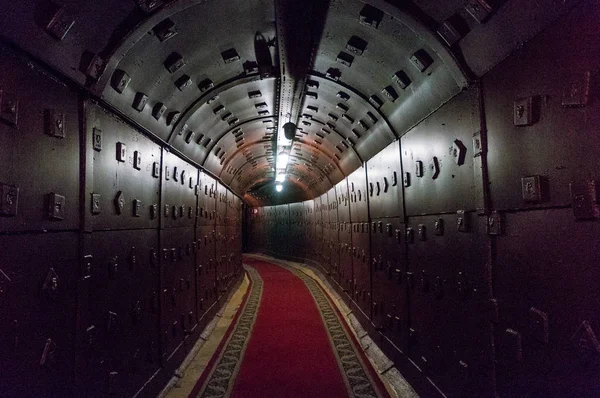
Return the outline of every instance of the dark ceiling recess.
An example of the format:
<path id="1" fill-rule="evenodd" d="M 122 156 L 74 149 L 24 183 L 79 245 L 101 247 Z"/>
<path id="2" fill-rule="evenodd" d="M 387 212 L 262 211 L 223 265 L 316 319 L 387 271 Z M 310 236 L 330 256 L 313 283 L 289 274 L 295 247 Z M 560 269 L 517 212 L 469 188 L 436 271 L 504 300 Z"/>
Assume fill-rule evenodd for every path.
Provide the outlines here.
<path id="1" fill-rule="evenodd" d="M 2 21 L 3 36 L 86 88 L 114 110 L 220 180 L 241 196 L 249 198 L 257 181 L 274 180 L 278 149 L 277 138 L 285 136 L 282 127 L 289 121 L 298 127 L 292 143 L 285 150 L 295 158 L 286 169 L 290 183 L 302 187 L 302 197 L 315 197 L 328 190 L 468 86 L 471 80 L 479 77 L 572 6 L 571 2 L 552 2 L 527 6 L 527 12 L 510 11 L 502 0 L 394 1 L 376 0 L 312 1 L 280 0 L 200 0 L 144 2 L 107 0 L 71 2 L 59 6 L 49 1 L 39 2 L 34 20 L 27 2 L 11 2 L 10 18 Z M 519 26 L 509 40 L 497 26 Z M 263 196 L 260 203 L 270 204 Z"/>

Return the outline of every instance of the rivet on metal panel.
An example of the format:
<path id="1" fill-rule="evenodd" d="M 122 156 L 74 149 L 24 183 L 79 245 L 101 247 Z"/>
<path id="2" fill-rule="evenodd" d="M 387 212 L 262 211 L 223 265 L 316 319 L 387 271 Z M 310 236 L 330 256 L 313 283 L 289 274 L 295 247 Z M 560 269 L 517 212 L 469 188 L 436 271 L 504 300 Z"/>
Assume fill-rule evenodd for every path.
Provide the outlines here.
<path id="1" fill-rule="evenodd" d="M 0 91 L 0 118 L 6 122 L 11 125 L 16 126 L 18 122 L 18 116 L 19 102 L 15 95 L 8 93 L 4 91 Z"/>
<path id="2" fill-rule="evenodd" d="M 393 74 L 392 79 L 401 89 L 405 89 L 411 84 L 411 80 L 408 76 L 405 71 L 401 70 L 396 72 Z"/>
<path id="3" fill-rule="evenodd" d="M 176 52 L 172 52 L 167 58 L 164 63 L 165 68 L 172 74 L 177 72 L 180 69 L 186 64 L 183 57 L 178 53 Z"/>
<path id="4" fill-rule="evenodd" d="M 118 192 L 114 200 L 114 202 L 116 214 L 122 214 L 123 211 L 125 206 L 125 199 L 124 195 L 122 191 L 118 191 Z"/>
<path id="5" fill-rule="evenodd" d="M 57 356 L 58 347 L 51 338 L 47 338 L 41 357 L 39 362 L 41 366 L 51 367 L 55 363 Z"/>
<path id="6" fill-rule="evenodd" d="M 56 39 L 60 41 L 64 40 L 64 39 L 74 24 L 75 20 L 66 10 L 64 6 L 58 6 L 51 3 L 50 2 L 51 6 L 47 18 L 44 18 L 48 21 L 45 26 L 45 30 L 52 36 Z"/>
<path id="7" fill-rule="evenodd" d="M 178 90 L 182 91 L 186 88 L 192 85 L 192 81 L 190 77 L 186 74 L 184 74 L 175 81 L 174 83 Z"/>
<path id="8" fill-rule="evenodd" d="M 468 232 L 469 230 L 469 218 L 467 212 L 464 210 L 461 210 L 457 211 L 457 227 L 458 231 L 463 232 Z"/>
<path id="9" fill-rule="evenodd" d="M 97 128 L 93 128 L 93 149 L 97 151 L 101 151 L 102 149 L 102 130 L 101 130 Z"/>
<path id="10" fill-rule="evenodd" d="M 46 109 L 44 112 L 44 122 L 45 130 L 46 134 L 52 137 L 61 138 L 65 138 L 66 134 L 65 130 L 66 128 L 66 119 L 65 114 L 61 113 L 56 113 L 55 109 Z"/>
<path id="11" fill-rule="evenodd" d="M 156 249 L 152 248 L 150 251 L 150 262 L 153 267 L 156 267 L 158 264 L 158 254 Z"/>
<path id="12" fill-rule="evenodd" d="M 596 336 L 592 327 L 588 321 L 584 320 L 575 332 L 570 339 L 575 348 L 579 351 L 585 354 L 589 354 L 591 352 L 595 354 L 600 354 L 600 342 Z"/>
<path id="13" fill-rule="evenodd" d="M 384 16 L 384 12 L 374 7 L 369 5 L 365 5 L 360 12 L 359 16 L 359 20 L 361 24 L 377 29 L 382 20 Z"/>
<path id="14" fill-rule="evenodd" d="M 389 100 L 393 102 L 399 98 L 398 94 L 395 89 L 391 86 L 387 86 L 382 90 L 382 94 Z"/>
<path id="15" fill-rule="evenodd" d="M 214 84 L 212 80 L 207 78 L 200 82 L 198 85 L 199 90 L 203 93 L 213 88 L 214 86 Z"/>
<path id="16" fill-rule="evenodd" d="M 434 293 L 434 297 L 438 300 L 441 300 L 443 297 L 443 280 L 438 275 L 435 280 L 433 288 Z"/>
<path id="17" fill-rule="evenodd" d="M 466 11 L 479 23 L 483 23 L 488 17 L 492 11 L 492 7 L 489 5 L 487 0 L 469 0 L 468 4 L 465 7 Z"/>
<path id="18" fill-rule="evenodd" d="M 369 101 L 371 105 L 378 109 L 379 108 L 382 106 L 383 106 L 383 102 L 377 95 L 373 95 L 369 97 Z"/>
<path id="19" fill-rule="evenodd" d="M 106 65 L 104 59 L 100 57 L 100 55 L 87 51 L 85 51 L 82 56 L 82 59 L 80 63 L 80 71 L 84 73 L 87 77 L 94 80 L 98 80 L 104 71 Z"/>
<path id="20" fill-rule="evenodd" d="M 153 108 L 152 111 L 152 115 L 154 119 L 158 121 L 162 116 L 165 112 L 167 108 L 165 104 L 161 102 L 157 102 Z"/>
<path id="21" fill-rule="evenodd" d="M 404 187 L 408 187 L 411 185 L 411 181 L 410 174 L 409 172 L 404 172 L 403 175 L 403 181 Z"/>
<path id="22" fill-rule="evenodd" d="M 437 219 L 434 224 L 435 235 L 438 236 L 443 236 L 444 234 L 444 220 L 441 218 Z"/>
<path id="23" fill-rule="evenodd" d="M 501 214 L 497 211 L 493 211 L 487 218 L 487 234 L 493 236 L 498 236 L 502 234 L 502 219 Z"/>
<path id="24" fill-rule="evenodd" d="M 534 114 L 534 97 L 528 97 L 515 100 L 514 105 L 514 126 L 529 126 L 533 124 L 537 121 L 537 115 Z"/>
<path id="25" fill-rule="evenodd" d="M 111 258 L 110 257 L 108 265 L 109 271 L 109 278 L 114 280 L 117 277 L 119 265 L 118 267 L 118 256 L 115 256 Z"/>
<path id="26" fill-rule="evenodd" d="M 177 123 L 181 114 L 179 111 L 174 111 L 169 114 L 167 118 L 167 124 L 168 126 L 172 126 Z"/>
<path id="27" fill-rule="evenodd" d="M 340 63 L 345 66 L 350 67 L 351 67 L 352 64 L 355 58 L 351 55 L 342 51 L 338 55 L 336 59 L 337 62 Z"/>
<path id="28" fill-rule="evenodd" d="M 92 215 L 96 215 L 100 214 L 101 210 L 100 204 L 101 196 L 100 194 L 92 193 L 91 204 L 92 208 L 91 209 Z"/>
<path id="29" fill-rule="evenodd" d="M 473 135 L 472 143 L 473 141 L 473 156 L 476 157 L 481 156 L 481 155 L 484 151 L 484 144 L 482 140 L 481 134 L 482 133 L 478 132 Z"/>
<path id="30" fill-rule="evenodd" d="M 240 60 L 240 57 L 235 48 L 231 48 L 220 53 L 226 65 L 227 64 Z"/>
<path id="31" fill-rule="evenodd" d="M 123 93 L 131 81 L 131 78 L 124 70 L 116 69 L 111 78 L 111 85 L 115 91 L 119 93 Z"/>
<path id="32" fill-rule="evenodd" d="M 126 162 L 127 158 L 127 153 L 126 146 L 125 144 L 121 142 L 117 142 L 116 149 L 116 159 L 120 162 Z"/>
<path id="33" fill-rule="evenodd" d="M 434 156 L 430 165 L 430 167 L 432 171 L 432 179 L 434 179 L 434 180 L 438 178 L 440 173 L 440 164 L 438 158 Z"/>
<path id="34" fill-rule="evenodd" d="M 423 177 L 424 173 L 424 171 L 423 162 L 419 160 L 414 164 L 416 165 L 415 172 L 416 176 L 420 178 Z"/>
<path id="35" fill-rule="evenodd" d="M 173 21 L 167 18 L 158 24 L 153 28 L 153 32 L 160 41 L 163 42 L 171 38 L 177 34 L 177 29 Z"/>
<path id="36" fill-rule="evenodd" d="M 83 258 L 83 264 L 82 279 L 86 279 L 91 278 L 92 274 L 93 266 L 93 256 L 91 255 L 85 255 Z"/>
<path id="37" fill-rule="evenodd" d="M 419 240 L 421 241 L 425 241 L 427 240 L 426 235 L 426 226 L 423 224 L 419 224 L 418 227 L 418 232 Z"/>
<path id="38" fill-rule="evenodd" d="M 329 68 L 326 72 L 326 78 L 327 78 L 334 81 L 339 81 L 341 77 L 342 72 L 339 69 L 335 68 Z M 307 92 L 307 96 L 310 98 L 317 99 L 317 93 L 315 92 Z"/>
<path id="39" fill-rule="evenodd" d="M 48 298 L 53 299 L 55 298 L 58 292 L 59 284 L 59 278 L 57 274 L 53 268 L 50 268 L 44 282 L 42 287 L 42 291 L 46 294 Z"/>
<path id="40" fill-rule="evenodd" d="M 599 196 L 597 186 L 598 186 L 597 181 L 594 180 L 590 181 L 579 181 L 570 183 L 570 189 L 573 212 L 576 220 L 582 220 L 600 218 Z"/>
<path id="41" fill-rule="evenodd" d="M 141 170 L 141 153 L 138 151 L 134 151 L 134 160 L 133 167 L 137 170 Z"/>
<path id="42" fill-rule="evenodd" d="M 48 200 L 48 216 L 50 220 L 63 220 L 65 216 L 65 210 L 66 200 L 64 196 L 53 193 L 50 193 Z"/>
<path id="43" fill-rule="evenodd" d="M 146 105 L 148 100 L 148 96 L 145 94 L 141 92 L 137 92 L 135 96 L 134 100 L 132 104 L 133 109 L 134 109 L 139 112 L 143 111 L 143 110 Z"/>
<path id="44" fill-rule="evenodd" d="M 452 149 L 452 155 L 456 163 L 460 166 L 464 164 L 466 157 L 467 148 L 466 147 L 462 142 L 461 140 L 457 139 L 455 139 L 453 143 Z"/>
<path id="45" fill-rule="evenodd" d="M 357 55 L 362 55 L 365 50 L 367 46 L 368 42 L 357 36 L 352 36 L 348 41 L 346 47 L 347 50 Z"/>
<path id="46" fill-rule="evenodd" d="M 407 228 L 406 229 L 406 242 L 409 243 L 413 243 L 414 241 L 414 232 L 413 228 L 409 228 L 411 227 Z"/>
<path id="47" fill-rule="evenodd" d="M 542 185 L 541 176 L 537 175 L 525 177 L 521 178 L 522 190 L 522 197 L 525 202 L 533 203 L 537 203 L 542 202 L 544 196 L 542 192 Z"/>
<path id="48" fill-rule="evenodd" d="M 433 59 L 431 57 L 424 49 L 420 49 L 413 54 L 410 59 L 411 62 L 419 71 L 424 72 L 433 63 Z"/>
<path id="49" fill-rule="evenodd" d="M 507 355 L 510 360 L 520 362 L 523 360 L 522 353 L 522 339 L 520 333 L 512 329 L 506 329 L 505 333 L 505 337 L 508 344 L 506 352 Z"/>
<path id="50" fill-rule="evenodd" d="M 584 107 L 588 104 L 590 85 L 590 77 L 591 73 L 587 71 L 572 78 L 564 88 L 562 99 L 562 106 L 568 108 L 579 108 Z"/>
<path id="51" fill-rule="evenodd" d="M 549 324 L 548 317 L 547 313 L 543 312 L 537 308 L 531 307 L 529 312 L 530 316 L 530 329 L 533 336 L 539 341 L 548 345 L 549 341 Z"/>
<path id="52" fill-rule="evenodd" d="M 453 23 L 455 19 L 451 18 L 442 23 L 437 30 L 438 35 L 444 40 L 449 47 L 453 46 L 457 42 L 461 39 L 462 35 L 458 27 Z"/>
<path id="53" fill-rule="evenodd" d="M 137 199 L 134 199 L 133 202 L 133 216 L 136 217 L 140 217 L 141 215 L 142 204 L 141 200 Z"/>

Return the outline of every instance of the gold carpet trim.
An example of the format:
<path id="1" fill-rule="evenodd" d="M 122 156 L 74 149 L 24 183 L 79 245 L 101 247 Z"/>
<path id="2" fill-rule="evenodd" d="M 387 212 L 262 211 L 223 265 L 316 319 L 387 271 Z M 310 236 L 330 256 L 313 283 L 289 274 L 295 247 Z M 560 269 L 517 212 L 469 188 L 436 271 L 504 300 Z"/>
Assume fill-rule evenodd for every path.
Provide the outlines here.
<path id="1" fill-rule="evenodd" d="M 362 359 L 357 354 L 353 343 L 350 337 L 347 333 L 338 314 L 334 309 L 326 294 L 318 283 L 311 277 L 300 270 L 279 263 L 278 265 L 288 270 L 301 279 L 306 285 L 314 299 L 320 312 L 330 338 L 336 358 L 350 396 L 360 398 L 376 398 L 380 396 L 371 377 L 365 369 L 365 365 Z"/>
<path id="2" fill-rule="evenodd" d="M 247 271 L 252 283 L 248 297 L 231 335 L 225 344 L 217 362 L 204 384 L 197 397 L 200 398 L 225 398 L 229 396 L 233 388 L 233 383 L 237 375 L 258 313 L 263 291 L 263 282 L 259 274 L 254 268 L 244 265 L 245 270 Z"/>

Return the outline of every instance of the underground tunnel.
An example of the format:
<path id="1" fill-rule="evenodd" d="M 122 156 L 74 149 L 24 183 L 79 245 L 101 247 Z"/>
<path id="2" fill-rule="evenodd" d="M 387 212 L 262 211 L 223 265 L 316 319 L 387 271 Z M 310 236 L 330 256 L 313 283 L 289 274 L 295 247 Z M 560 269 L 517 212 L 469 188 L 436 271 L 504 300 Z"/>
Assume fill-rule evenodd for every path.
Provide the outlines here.
<path id="1" fill-rule="evenodd" d="M 220 0 L 0 0 L 0 397 L 595 397 L 600 396 L 600 243 L 600 109 L 598 80 L 600 67 L 600 3 L 592 0 Z"/>

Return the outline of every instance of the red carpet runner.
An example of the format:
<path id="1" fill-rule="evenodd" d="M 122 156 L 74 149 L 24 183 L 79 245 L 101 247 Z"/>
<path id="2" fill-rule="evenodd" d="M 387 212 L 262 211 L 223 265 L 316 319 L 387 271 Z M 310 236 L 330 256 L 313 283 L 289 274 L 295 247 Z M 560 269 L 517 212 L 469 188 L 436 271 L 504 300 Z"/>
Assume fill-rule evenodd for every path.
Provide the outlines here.
<path id="1" fill-rule="evenodd" d="M 243 302 L 220 346 L 189 397 L 311 397 L 388 397 L 385 389 L 349 332 L 345 323 L 317 282 L 299 270 L 276 265 L 257 259 L 246 257 L 245 262 L 251 283 Z"/>

